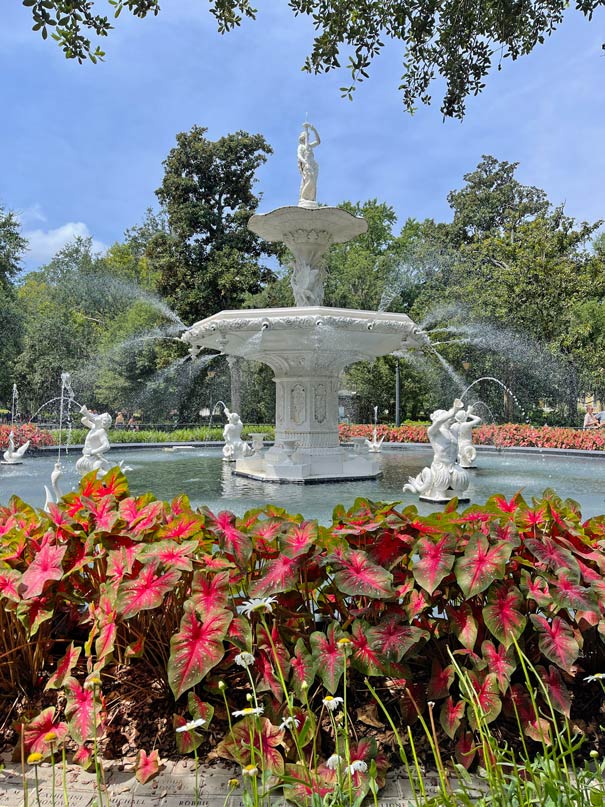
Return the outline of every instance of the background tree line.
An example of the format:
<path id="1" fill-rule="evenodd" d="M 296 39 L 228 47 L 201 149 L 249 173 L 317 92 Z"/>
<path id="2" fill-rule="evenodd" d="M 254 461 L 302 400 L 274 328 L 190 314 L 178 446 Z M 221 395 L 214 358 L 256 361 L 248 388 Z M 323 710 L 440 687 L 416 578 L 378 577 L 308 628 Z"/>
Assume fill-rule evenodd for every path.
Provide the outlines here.
<path id="1" fill-rule="evenodd" d="M 102 256 L 93 253 L 91 239 L 77 239 L 58 252 L 49 264 L 23 275 L 21 268 L 25 245 L 15 213 L 0 208 L 0 401 L 8 401 L 14 380 L 19 386 L 22 411 L 32 413 L 57 392 L 61 370 L 71 371 L 78 398 L 99 409 L 135 411 L 150 422 L 193 422 L 218 399 L 231 400 L 249 423 L 272 420 L 274 387 L 268 367 L 203 355 L 191 362 L 178 338 L 183 326 L 224 309 L 291 305 L 289 257 L 285 248 L 262 242 L 245 225 L 261 201 L 254 188 L 256 172 L 272 152 L 262 135 L 238 132 L 210 142 L 203 127 L 196 127 L 180 135 L 164 162 L 164 180 L 157 192 L 159 212 L 150 211 Z M 486 156 L 447 197 L 453 214 L 450 222 L 409 219 L 399 228 L 393 207 L 376 199 L 341 205 L 368 220 L 368 232 L 353 242 L 330 248 L 325 305 L 406 312 L 429 331 L 433 347 L 403 357 L 391 356 L 348 368 L 341 386 L 357 393 L 361 420 L 369 421 L 376 404 L 383 420 L 394 421 L 395 363 L 400 365 L 402 418 L 421 419 L 479 376 L 497 376 L 514 392 L 521 409 L 495 385 L 481 384 L 476 392 L 496 419 L 545 421 L 577 423 L 577 398 L 586 392 L 605 399 L 605 236 L 597 234 L 601 222 L 576 222 L 537 188 L 522 185 L 515 176 L 517 165 Z"/>

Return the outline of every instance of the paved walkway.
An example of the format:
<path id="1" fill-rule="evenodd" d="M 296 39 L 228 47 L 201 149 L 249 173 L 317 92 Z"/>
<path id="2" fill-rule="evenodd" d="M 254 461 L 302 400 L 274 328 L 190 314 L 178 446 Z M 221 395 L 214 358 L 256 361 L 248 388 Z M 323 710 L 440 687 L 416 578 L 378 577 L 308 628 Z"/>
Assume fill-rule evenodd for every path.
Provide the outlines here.
<path id="1" fill-rule="evenodd" d="M 194 760 L 166 761 L 159 775 L 145 785 L 138 784 L 133 771 L 134 759 L 122 764 L 114 763 L 107 767 L 105 774 L 108 796 L 102 807 L 197 807 L 224 807 L 229 791 L 228 780 L 239 775 L 239 768 L 223 766 L 200 766 L 198 771 L 199 799 L 195 799 Z M 91 807 L 95 804 L 96 784 L 94 771 L 86 771 L 76 766 L 68 766 L 66 775 L 69 807 Z M 0 807 L 25 807 L 22 775 L 20 767 L 5 756 L 0 760 L 5 766 L 0 772 Z M 389 774 L 385 788 L 379 794 L 378 807 L 417 807 L 408 781 L 404 774 L 394 771 Z M 52 794 L 52 769 L 49 762 L 38 765 L 39 786 L 37 795 L 34 769 L 29 765 L 26 772 L 29 807 L 53 807 Z M 62 769 L 60 763 L 55 768 L 55 794 L 54 807 L 64 807 L 62 784 Z M 436 794 L 437 778 L 435 774 L 430 774 L 424 779 L 428 795 Z M 235 789 L 228 807 L 243 807 L 240 789 Z M 283 803 L 283 799 L 277 797 L 276 804 Z M 369 798 L 367 804 L 374 804 Z"/>

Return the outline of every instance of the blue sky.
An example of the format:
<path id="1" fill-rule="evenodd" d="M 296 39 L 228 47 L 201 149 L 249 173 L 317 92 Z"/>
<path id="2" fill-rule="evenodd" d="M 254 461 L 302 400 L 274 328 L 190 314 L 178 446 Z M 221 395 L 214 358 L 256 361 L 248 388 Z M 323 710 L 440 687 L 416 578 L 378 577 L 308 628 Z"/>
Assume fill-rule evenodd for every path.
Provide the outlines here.
<path id="1" fill-rule="evenodd" d="M 554 203 L 565 203 L 568 214 L 587 221 L 605 217 L 605 50 L 605 10 L 600 9 L 591 24 L 575 11 L 547 42 L 516 63 L 506 61 L 480 96 L 469 100 L 464 122 L 441 120 L 439 86 L 433 88 L 434 105 L 411 116 L 404 111 L 397 88 L 402 52 L 397 45 L 389 46 L 371 69 L 370 79 L 360 87 L 353 102 L 340 99 L 338 88 L 349 81 L 346 72 L 311 77 L 299 70 L 311 46 L 312 28 L 307 20 L 293 18 L 284 0 L 258 0 L 258 20 L 220 37 L 204 0 L 164 0 L 161 15 L 140 22 L 124 12 L 105 43 L 106 62 L 96 65 L 67 62 L 53 42 L 43 42 L 31 29 L 30 13 L 16 0 L 5 0 L 0 11 L 0 65 L 2 109 L 0 132 L 0 202 L 18 212 L 32 248 L 25 263 L 30 269 L 46 261 L 73 235 L 92 235 L 99 249 L 121 238 L 125 229 L 141 221 L 162 179 L 162 161 L 175 142 L 175 134 L 196 124 L 207 127 L 211 139 L 238 130 L 263 133 L 276 152 L 258 174 L 263 209 L 296 202 L 299 180 L 296 164 L 296 139 L 306 113 L 319 130 L 323 144 L 315 151 L 320 167 L 318 200 L 328 204 L 377 198 L 394 206 L 401 224 L 408 216 L 450 219 L 446 196 L 485 154 L 520 163 L 518 175 L 522 182 L 544 188 Z"/>

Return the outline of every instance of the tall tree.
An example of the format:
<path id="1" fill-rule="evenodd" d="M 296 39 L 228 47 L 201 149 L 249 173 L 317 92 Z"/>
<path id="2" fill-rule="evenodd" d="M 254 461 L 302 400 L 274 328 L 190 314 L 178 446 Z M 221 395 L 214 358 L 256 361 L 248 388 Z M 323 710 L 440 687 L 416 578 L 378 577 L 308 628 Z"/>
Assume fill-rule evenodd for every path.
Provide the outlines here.
<path id="1" fill-rule="evenodd" d="M 194 126 L 190 132 L 177 134 L 177 146 L 172 149 L 164 162 L 165 172 L 162 184 L 156 193 L 167 214 L 168 232 L 157 235 L 150 241 L 147 253 L 159 275 L 158 290 L 169 299 L 184 320 L 192 322 L 221 310 L 240 306 L 247 294 L 259 292 L 264 284 L 275 276 L 260 260 L 277 252 L 277 248 L 261 240 L 247 228 L 247 221 L 259 205 L 259 197 L 254 194 L 255 173 L 273 151 L 261 135 L 240 131 L 212 141 L 206 138 L 207 128 Z"/>
<path id="2" fill-rule="evenodd" d="M 503 57 L 513 60 L 530 52 L 560 25 L 569 6 L 568 0 L 525 0 L 521 2 L 502 2 L 498 0 L 462 3 L 452 0 L 289 0 L 288 5 L 295 16 L 304 15 L 310 18 L 316 31 L 311 52 L 303 66 L 308 72 L 321 73 L 340 67 L 345 56 L 353 84 L 342 88 L 343 94 L 350 96 L 358 83 L 367 78 L 370 65 L 389 39 L 402 44 L 404 71 L 399 85 L 406 108 L 412 111 L 417 103 L 431 103 L 430 89 L 434 79 L 442 78 L 446 87 L 441 107 L 445 116 L 463 117 L 467 96 L 480 93 L 496 60 L 500 69 Z M 68 58 L 75 58 L 81 62 L 88 57 L 97 62 L 105 53 L 91 43 L 89 36 L 105 37 L 112 27 L 106 15 L 95 13 L 99 0 L 23 0 L 24 5 L 31 7 L 35 30 L 39 30 L 45 39 L 51 31 Z M 239 25 L 244 17 L 255 18 L 256 12 L 249 0 L 210 0 L 210 11 L 216 18 L 219 32 L 224 33 Z M 117 17 L 125 7 L 137 17 L 159 13 L 159 0 L 109 0 Z M 605 0 L 576 0 L 576 9 L 589 19 Z"/>
<path id="3" fill-rule="evenodd" d="M 14 362 L 19 351 L 22 332 L 22 318 L 17 302 L 13 282 L 21 269 L 21 261 L 28 242 L 21 235 L 19 223 L 14 213 L 0 206 L 0 401 L 8 398 L 14 379 Z"/>

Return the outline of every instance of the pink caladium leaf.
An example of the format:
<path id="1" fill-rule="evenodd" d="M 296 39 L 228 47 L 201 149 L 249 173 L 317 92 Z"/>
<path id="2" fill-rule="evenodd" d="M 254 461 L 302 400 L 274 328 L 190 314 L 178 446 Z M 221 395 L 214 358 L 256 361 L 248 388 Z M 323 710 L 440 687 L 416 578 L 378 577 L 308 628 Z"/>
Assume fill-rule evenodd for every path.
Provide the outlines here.
<path id="1" fill-rule="evenodd" d="M 427 698 L 432 701 L 440 700 L 448 695 L 455 676 L 455 671 L 453 665 L 448 665 L 443 668 L 437 659 L 433 659 L 431 670 L 431 676 L 427 688 Z"/>
<path id="2" fill-rule="evenodd" d="M 571 611 L 591 611 L 595 614 L 599 614 L 600 610 L 596 595 L 592 589 L 582 586 L 577 580 L 574 575 L 570 577 L 564 572 L 557 576 L 556 580 L 551 580 L 549 588 L 552 599 L 556 605 L 562 608 L 566 608 Z"/>
<path id="3" fill-rule="evenodd" d="M 252 582 L 249 592 L 252 597 L 264 597 L 278 593 L 285 592 L 297 587 L 299 579 L 299 570 L 301 562 L 299 558 L 281 554 L 276 559 L 269 562 L 261 571 L 261 576 Z"/>
<path id="4" fill-rule="evenodd" d="M 419 555 L 419 560 L 414 563 L 412 570 L 414 577 L 418 584 L 431 595 L 442 580 L 452 569 L 455 559 L 454 551 L 456 543 L 454 535 L 446 534 L 437 541 L 427 536 L 422 537 L 415 543 L 414 552 Z"/>
<path id="5" fill-rule="evenodd" d="M 172 590 L 181 576 L 181 572 L 175 569 L 158 575 L 158 566 L 155 562 L 143 567 L 136 578 L 122 582 L 118 594 L 118 610 L 126 619 L 143 610 L 156 608 L 160 606 L 166 594 Z"/>
<path id="6" fill-rule="evenodd" d="M 533 599 L 539 606 L 546 607 L 550 606 L 552 602 L 547 581 L 542 576 L 535 576 L 532 580 L 532 576 L 525 570 L 521 570 L 520 587 L 528 600 Z"/>
<path id="7" fill-rule="evenodd" d="M 119 499 L 128 493 L 128 482 L 126 476 L 118 467 L 114 467 L 107 472 L 102 478 L 102 484 L 99 493 L 104 496 L 112 496 Z"/>
<path id="8" fill-rule="evenodd" d="M 68 731 L 68 727 L 66 723 L 55 718 L 55 707 L 48 707 L 23 726 L 23 740 L 26 753 L 39 753 L 45 756 L 51 753 L 52 749 L 56 750 L 66 736 Z M 56 735 L 52 742 L 46 738 L 49 733 Z"/>
<path id="9" fill-rule="evenodd" d="M 471 732 L 466 731 L 461 734 L 455 745 L 455 756 L 458 763 L 468 770 L 472 765 L 477 753 L 477 744 L 473 735 Z"/>
<path id="10" fill-rule="evenodd" d="M 485 589 L 496 579 L 501 579 L 504 575 L 506 563 L 515 547 L 515 541 L 504 542 L 491 546 L 484 535 L 475 535 L 469 539 L 463 556 L 456 561 L 455 568 L 456 579 L 465 597 L 472 597 Z"/>
<path id="11" fill-rule="evenodd" d="M 21 573 L 17 570 L 7 567 L 3 568 L 0 568 L 0 597 L 10 600 L 14 602 L 19 602 L 21 598 L 18 593 L 18 587 L 21 580 Z"/>
<path id="12" fill-rule="evenodd" d="M 392 587 L 392 574 L 382 567 L 371 561 L 366 552 L 359 550 L 351 550 L 339 549 L 328 557 L 328 562 L 337 570 L 334 576 L 334 582 L 339 591 L 354 596 L 358 595 L 374 598 L 391 597 L 394 593 Z"/>
<path id="13" fill-rule="evenodd" d="M 487 598 L 487 604 L 483 609 L 483 616 L 488 629 L 505 647 L 509 647 L 514 641 L 519 639 L 525 628 L 527 619 L 520 609 L 523 608 L 523 596 L 517 587 L 504 584 L 500 585 L 496 584 L 490 587 Z"/>
<path id="14" fill-rule="evenodd" d="M 481 711 L 483 720 L 487 723 L 493 722 L 498 716 L 502 708 L 502 702 L 500 697 L 497 676 L 493 673 L 488 673 L 482 676 L 478 675 L 471 671 L 466 674 L 475 692 L 476 702 Z M 468 713 L 469 723 L 473 729 L 477 728 L 475 715 L 472 709 Z"/>
<path id="15" fill-rule="evenodd" d="M 54 545 L 52 533 L 46 533 L 39 550 L 21 578 L 22 595 L 24 599 L 34 598 L 41 594 L 47 582 L 59 580 L 63 577 L 62 561 L 66 551 L 67 547 Z"/>
<path id="16" fill-rule="evenodd" d="M 372 561 L 385 568 L 392 569 L 395 564 L 404 557 L 409 550 L 414 538 L 410 535 L 403 532 L 387 532 L 385 531 L 376 542 L 367 547 L 368 553 Z"/>
<path id="17" fill-rule="evenodd" d="M 539 561 L 556 573 L 566 570 L 568 578 L 578 581 L 580 577 L 580 572 L 578 564 L 572 553 L 567 549 L 563 548 L 558 542 L 547 536 L 541 536 L 539 540 L 530 538 L 525 539 L 525 546 L 535 557 Z"/>
<path id="18" fill-rule="evenodd" d="M 92 523 L 93 529 L 97 532 L 104 533 L 111 532 L 116 522 L 119 518 L 119 513 L 115 508 L 113 502 L 110 498 L 101 498 L 98 502 L 90 501 L 90 511 L 93 517 Z"/>
<path id="19" fill-rule="evenodd" d="M 293 655 L 291 659 L 291 683 L 299 699 L 302 695 L 304 682 L 308 689 L 314 681 L 317 668 L 317 665 L 312 656 L 307 650 L 304 639 L 299 638 L 296 643 Z"/>
<path id="20" fill-rule="evenodd" d="M 205 522 L 201 516 L 190 512 L 186 512 L 179 515 L 171 520 L 158 531 L 158 536 L 160 539 L 174 541 L 182 541 L 203 535 Z"/>
<path id="21" fill-rule="evenodd" d="M 202 701 L 200 697 L 191 691 L 188 694 L 188 711 L 194 720 L 201 719 L 205 721 L 204 726 L 206 730 L 211 722 L 214 715 L 214 706 L 206 702 Z"/>
<path id="22" fill-rule="evenodd" d="M 117 633 L 117 625 L 114 621 L 104 623 L 99 629 L 99 634 L 95 642 L 95 652 L 98 665 L 101 661 L 104 665 L 111 657 L 114 650 Z"/>
<path id="23" fill-rule="evenodd" d="M 550 664 L 547 671 L 541 667 L 537 667 L 537 671 L 542 681 L 548 692 L 548 698 L 555 709 L 568 718 L 570 717 L 571 701 L 571 695 L 558 669 Z"/>
<path id="24" fill-rule="evenodd" d="M 72 641 L 67 649 L 66 654 L 59 660 L 55 671 L 50 677 L 45 687 L 46 690 L 53 689 L 61 689 L 66 681 L 71 677 L 71 674 L 79 658 L 82 648 L 79 646 L 76 647 Z"/>
<path id="25" fill-rule="evenodd" d="M 162 520 L 164 508 L 164 503 L 160 501 L 152 501 L 140 510 L 134 522 L 129 525 L 130 534 L 135 537 L 140 536 L 155 529 Z"/>
<path id="26" fill-rule="evenodd" d="M 505 693 L 508 689 L 511 677 L 516 668 L 516 665 L 512 648 L 508 648 L 503 644 L 499 645 L 497 649 L 492 642 L 486 640 L 482 644 L 481 649 L 482 657 L 487 663 L 487 669 L 494 673 L 501 693 Z"/>
<path id="27" fill-rule="evenodd" d="M 190 728 L 184 729 L 191 721 L 186 720 L 183 716 L 175 714 L 173 717 L 173 726 L 175 730 L 175 734 L 177 749 L 180 754 L 187 754 L 191 753 L 200 746 L 203 741 L 203 736 L 194 729 Z"/>
<path id="28" fill-rule="evenodd" d="M 468 603 L 463 602 L 459 607 L 447 606 L 446 610 L 450 621 L 450 627 L 452 631 L 458 638 L 462 645 L 472 651 L 476 642 L 478 631 L 477 622 Z"/>
<path id="29" fill-rule="evenodd" d="M 157 776 L 160 770 L 160 761 L 158 749 L 153 749 L 149 755 L 144 749 L 140 749 L 137 754 L 134 767 L 136 780 L 140 783 L 144 784 Z"/>
<path id="30" fill-rule="evenodd" d="M 179 630 L 170 640 L 170 656 L 168 664 L 168 681 L 176 699 L 204 678 L 207 673 L 222 660 L 224 653 L 223 641 L 233 616 L 231 611 L 215 609 L 208 613 L 201 611 L 197 612 L 191 603 L 187 602 L 184 607 L 184 611 Z"/>
<path id="31" fill-rule="evenodd" d="M 379 649 L 384 656 L 391 661 L 400 662 L 404 655 L 416 644 L 429 639 L 429 632 L 420 628 L 400 623 L 395 616 L 382 621 L 373 631 L 375 649 Z"/>
<path id="32" fill-rule="evenodd" d="M 173 540 L 165 540 L 152 543 L 146 546 L 142 556 L 146 562 L 156 562 L 165 566 L 171 569 L 188 572 L 192 570 L 192 560 L 198 547 L 198 542 L 193 540 L 178 543 Z"/>
<path id="33" fill-rule="evenodd" d="M 280 538 L 280 543 L 281 551 L 286 555 L 290 557 L 298 557 L 308 552 L 314 545 L 318 536 L 318 524 L 314 521 L 305 521 L 300 524 L 296 524 L 290 527 L 285 535 Z"/>
<path id="34" fill-rule="evenodd" d="M 572 628 L 558 616 L 554 617 L 550 623 L 544 616 L 531 614 L 531 620 L 539 636 L 539 648 L 546 658 L 559 667 L 571 673 L 574 664 L 578 657 L 580 649 Z"/>
<path id="35" fill-rule="evenodd" d="M 279 748 L 285 746 L 285 732 L 272 724 L 267 718 L 261 718 L 257 721 L 253 718 L 244 718 L 243 720 L 235 724 L 227 737 L 217 746 L 215 753 L 219 756 L 230 759 L 243 766 L 250 763 L 251 757 L 251 737 L 253 742 L 255 760 L 259 761 L 259 768 L 279 776 L 284 773 L 284 760 Z"/>
<path id="36" fill-rule="evenodd" d="M 101 711 L 101 704 L 98 698 L 98 689 L 86 686 L 82 687 L 78 681 L 72 678 L 66 685 L 66 715 L 69 720 L 69 730 L 72 738 L 81 744 L 94 737 L 100 723 Z"/>
<path id="37" fill-rule="evenodd" d="M 464 701 L 454 702 L 453 698 L 449 696 L 442 706 L 440 712 L 439 718 L 440 724 L 449 738 L 453 740 L 464 716 L 466 705 Z"/>
<path id="38" fill-rule="evenodd" d="M 86 770 L 89 768 L 93 761 L 94 755 L 94 747 L 87 744 L 81 744 L 72 756 L 73 762 Z"/>
<path id="39" fill-rule="evenodd" d="M 39 596 L 30 600 L 22 601 L 17 605 L 17 616 L 20 622 L 25 626 L 28 636 L 34 636 L 43 623 L 53 618 L 54 614 L 53 608 L 49 606 L 49 599 L 45 596 Z"/>
<path id="40" fill-rule="evenodd" d="M 352 626 L 351 637 L 350 637 L 353 649 L 351 660 L 352 665 L 362 673 L 368 676 L 372 676 L 379 675 L 385 671 L 383 660 L 377 649 L 378 645 L 376 638 L 374 629 L 366 622 L 362 620 L 355 620 Z"/>
<path id="41" fill-rule="evenodd" d="M 249 619 L 243 615 L 239 615 L 234 617 L 229 626 L 227 637 L 229 642 L 242 651 L 248 651 L 253 642 L 252 637 L 252 627 Z"/>
<path id="42" fill-rule="evenodd" d="M 222 510 L 214 519 L 221 548 L 227 556 L 233 558 L 241 568 L 246 565 L 252 550 L 252 544 L 250 537 L 237 528 L 235 522 L 235 516 L 231 513 Z"/>
<path id="43" fill-rule="evenodd" d="M 203 571 L 195 572 L 192 583 L 191 598 L 192 603 L 201 611 L 205 613 L 209 613 L 215 610 L 222 611 L 228 604 L 230 596 L 229 572 L 222 572 L 218 574 L 207 574 Z"/>
<path id="44" fill-rule="evenodd" d="M 344 670 L 345 653 L 342 645 L 338 644 L 338 639 L 342 638 L 343 634 L 338 623 L 332 622 L 325 633 L 318 631 L 313 632 L 310 637 L 313 659 L 316 665 L 318 674 L 324 686 L 333 696 L 337 689 Z"/>

